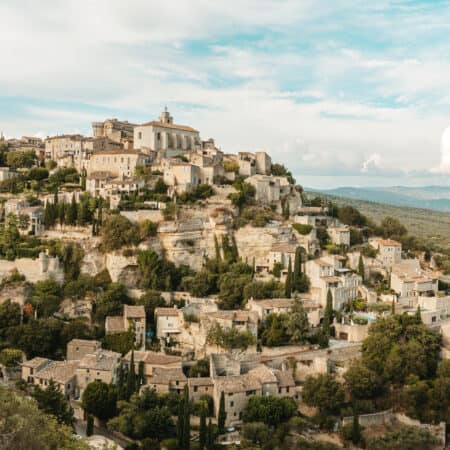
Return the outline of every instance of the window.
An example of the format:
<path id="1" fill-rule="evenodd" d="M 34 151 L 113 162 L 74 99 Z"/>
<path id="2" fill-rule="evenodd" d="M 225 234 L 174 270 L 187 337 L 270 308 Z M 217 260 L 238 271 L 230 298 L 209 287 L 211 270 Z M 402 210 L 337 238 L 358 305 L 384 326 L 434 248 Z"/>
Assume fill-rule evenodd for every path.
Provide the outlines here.
<path id="1" fill-rule="evenodd" d="M 234 405 L 234 401 L 231 401 L 230 403 L 230 407 L 233 407 Z"/>
<path id="2" fill-rule="evenodd" d="M 198 386 L 194 386 L 194 392 L 197 392 L 198 390 Z"/>
<path id="3" fill-rule="evenodd" d="M 142 139 L 142 132 L 138 132 L 138 139 Z"/>
<path id="4" fill-rule="evenodd" d="M 233 393 L 232 393 L 227 394 L 231 397 L 232 395 L 233 397 Z"/>
<path id="5" fill-rule="evenodd" d="M 286 393 L 289 393 L 289 389 L 291 388 L 287 387 L 286 388 Z"/>

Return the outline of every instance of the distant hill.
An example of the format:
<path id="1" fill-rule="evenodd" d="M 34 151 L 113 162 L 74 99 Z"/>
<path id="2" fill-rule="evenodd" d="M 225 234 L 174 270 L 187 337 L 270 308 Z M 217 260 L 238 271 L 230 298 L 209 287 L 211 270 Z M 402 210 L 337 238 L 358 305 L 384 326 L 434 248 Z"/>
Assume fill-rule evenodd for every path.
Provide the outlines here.
<path id="1" fill-rule="evenodd" d="M 431 209 L 437 211 L 450 212 L 450 186 L 435 186 L 415 187 L 393 186 L 392 187 L 372 188 L 344 187 L 328 190 L 321 190 L 322 193 L 335 196 L 368 201 L 398 206 L 405 206 L 415 208 Z"/>
<path id="2" fill-rule="evenodd" d="M 450 249 L 450 213 L 442 211 L 404 206 L 399 206 L 377 202 L 361 200 L 357 198 L 352 198 L 332 195 L 327 193 L 332 191 L 325 191 L 326 193 L 306 190 L 305 191 L 308 197 L 312 197 L 319 195 L 335 203 L 340 206 L 347 205 L 353 206 L 359 210 L 365 215 L 378 223 L 386 216 L 391 216 L 396 218 L 402 222 L 407 228 L 409 233 L 429 243 L 445 248 Z M 431 191 L 434 187 L 429 188 Z"/>

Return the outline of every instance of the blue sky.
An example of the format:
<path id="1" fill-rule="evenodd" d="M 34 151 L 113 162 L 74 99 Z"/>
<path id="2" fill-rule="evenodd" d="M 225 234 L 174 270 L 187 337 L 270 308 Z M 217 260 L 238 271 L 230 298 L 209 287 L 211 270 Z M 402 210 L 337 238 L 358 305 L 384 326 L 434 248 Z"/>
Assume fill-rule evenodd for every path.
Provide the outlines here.
<path id="1" fill-rule="evenodd" d="M 213 137 L 224 151 L 266 150 L 277 160 L 289 166 L 303 185 L 322 188 L 346 185 L 427 184 L 449 184 L 450 142 L 441 142 L 442 133 L 450 124 L 450 5 L 448 1 L 378 1 L 371 5 L 366 1 L 253 0 L 245 1 L 199 0 L 164 2 L 149 0 L 41 1 L 1 0 L 0 55 L 0 128 L 7 136 L 46 135 L 67 132 L 90 133 L 90 121 L 114 117 L 138 123 L 154 119 L 166 104 L 178 123 L 189 124 L 199 129 L 203 138 Z"/>

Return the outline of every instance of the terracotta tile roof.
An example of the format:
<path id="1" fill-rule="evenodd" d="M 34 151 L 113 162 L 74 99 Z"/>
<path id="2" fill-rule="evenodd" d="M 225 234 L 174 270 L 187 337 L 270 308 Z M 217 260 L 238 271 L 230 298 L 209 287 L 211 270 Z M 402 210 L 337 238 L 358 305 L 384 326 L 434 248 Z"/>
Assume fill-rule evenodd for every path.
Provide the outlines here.
<path id="1" fill-rule="evenodd" d="M 288 299 L 282 298 L 280 299 L 269 299 L 257 300 L 253 300 L 254 304 L 265 308 L 289 308 L 293 306 L 294 300 L 292 299 Z"/>
<path id="2" fill-rule="evenodd" d="M 227 376 L 219 377 L 215 378 L 215 386 L 218 392 L 231 393 L 244 392 L 254 390 L 260 390 L 262 386 L 260 382 L 254 377 L 247 374 L 232 376 Z"/>
<path id="3" fill-rule="evenodd" d="M 120 353 L 99 349 L 94 353 L 86 355 L 80 360 L 79 368 L 86 369 L 101 370 L 108 371 L 113 370 L 121 356 Z"/>
<path id="4" fill-rule="evenodd" d="M 189 387 L 194 386 L 211 386 L 213 385 L 213 381 L 212 378 L 208 377 L 197 377 L 193 378 L 188 378 L 188 383 Z"/>
<path id="5" fill-rule="evenodd" d="M 269 383 L 276 383 L 277 379 L 272 370 L 266 366 L 262 364 L 261 364 L 256 367 L 250 370 L 249 369 L 248 375 L 255 378 L 256 379 L 262 384 Z"/>
<path id="6" fill-rule="evenodd" d="M 334 283 L 339 282 L 342 280 L 338 277 L 332 276 L 323 276 L 325 277 L 321 277 L 321 279 L 328 283 Z"/>
<path id="7" fill-rule="evenodd" d="M 77 368 L 79 364 L 79 361 L 52 361 L 51 363 L 41 370 L 36 373 L 36 377 L 48 380 L 53 380 L 59 383 L 65 383 L 69 381 L 74 377 Z"/>
<path id="8" fill-rule="evenodd" d="M 401 247 L 401 244 L 398 242 L 393 240 L 387 239 L 382 239 L 380 240 L 379 241 L 379 245 L 388 246 Z"/>
<path id="9" fill-rule="evenodd" d="M 24 362 L 22 364 L 23 366 L 31 368 L 37 368 L 42 365 L 52 362 L 52 360 L 45 358 L 40 357 L 36 357 L 32 359 Z"/>
<path id="10" fill-rule="evenodd" d="M 96 340 L 82 339 L 73 339 L 67 344 L 80 345 L 94 345 L 99 348 L 101 346 L 100 342 Z"/>
<path id="11" fill-rule="evenodd" d="M 171 308 L 161 307 L 157 307 L 159 308 L 155 308 L 155 313 L 154 311 L 155 316 L 178 316 L 180 311 L 176 308 Z"/>
<path id="12" fill-rule="evenodd" d="M 179 363 L 181 364 L 181 357 L 172 355 L 167 355 L 163 353 L 150 351 L 134 351 L 134 359 L 136 363 L 142 361 L 147 364 L 161 365 Z M 128 362 L 131 360 L 131 351 L 125 355 L 124 359 Z"/>
<path id="13" fill-rule="evenodd" d="M 277 379 L 278 385 L 280 387 L 291 387 L 295 386 L 295 382 L 291 372 L 289 371 L 273 370 L 274 375 Z"/>
<path id="14" fill-rule="evenodd" d="M 143 305 L 129 305 L 125 304 L 124 307 L 124 315 L 125 317 L 138 318 L 145 318 L 146 316 L 145 309 Z"/>
<path id="15" fill-rule="evenodd" d="M 93 152 L 92 156 L 113 155 L 120 155 L 122 154 L 124 155 L 149 156 L 135 150 L 117 149 L 112 149 L 110 150 L 98 150 L 94 152 Z"/>
<path id="16" fill-rule="evenodd" d="M 197 132 L 199 131 L 189 126 L 173 124 L 165 123 L 158 121 L 152 121 L 139 125 L 142 126 L 146 126 L 159 127 L 164 128 L 173 129 L 191 132 Z"/>
<path id="17" fill-rule="evenodd" d="M 184 374 L 181 368 L 156 368 L 153 370 L 153 374 L 148 384 L 168 384 L 174 381 L 187 381 L 187 377 Z"/>

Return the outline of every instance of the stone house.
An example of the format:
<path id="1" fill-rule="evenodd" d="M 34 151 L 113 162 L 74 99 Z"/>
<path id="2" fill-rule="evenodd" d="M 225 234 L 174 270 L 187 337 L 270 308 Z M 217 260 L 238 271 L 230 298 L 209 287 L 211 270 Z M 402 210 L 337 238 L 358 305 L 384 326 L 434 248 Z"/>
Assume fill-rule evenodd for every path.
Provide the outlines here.
<path id="1" fill-rule="evenodd" d="M 183 391 L 188 379 L 184 374 L 181 368 L 154 368 L 152 375 L 148 381 L 148 386 L 152 389 L 159 393 L 175 392 L 181 394 Z"/>
<path id="2" fill-rule="evenodd" d="M 269 271 L 273 271 L 275 264 L 281 264 L 283 269 L 287 269 L 289 264 L 289 259 L 291 260 L 291 264 L 293 269 L 294 264 L 297 245 L 293 244 L 273 244 L 269 252 Z"/>
<path id="3" fill-rule="evenodd" d="M 81 396 L 84 390 L 88 384 L 94 381 L 101 381 L 108 384 L 116 382 L 118 369 L 121 363 L 121 357 L 120 353 L 101 349 L 99 349 L 94 352 L 87 354 L 80 360 L 76 370 L 77 382 L 77 393 L 76 397 Z"/>
<path id="4" fill-rule="evenodd" d="M 145 379 L 144 384 L 149 384 L 155 369 L 182 369 L 182 361 L 179 356 L 169 355 L 160 352 L 146 351 L 134 351 L 135 372 L 139 374 L 139 364 L 142 362 L 144 366 L 144 377 Z M 124 356 L 123 360 L 126 366 L 129 367 L 131 360 L 131 350 Z"/>
<path id="5" fill-rule="evenodd" d="M 252 299 L 248 300 L 246 307 L 249 311 L 253 311 L 257 313 L 260 321 L 263 321 L 270 314 L 289 314 L 292 308 L 294 301 L 294 299 L 279 298 L 281 299 L 270 299 L 256 300 Z M 308 320 L 311 326 L 318 326 L 323 318 L 323 309 L 317 304 L 308 299 L 301 299 L 302 302 L 308 317 Z"/>
<path id="6" fill-rule="evenodd" d="M 348 247 L 350 246 L 350 228 L 347 226 L 334 226 L 332 227 L 328 227 L 327 231 L 330 237 L 332 243 L 336 245 L 342 245 Z"/>
<path id="7" fill-rule="evenodd" d="M 166 109 L 161 115 L 158 121 L 151 121 L 134 127 L 134 147 L 145 153 L 152 151 L 158 151 L 164 157 L 171 157 L 189 150 L 193 150 L 200 145 L 200 141 L 199 132 L 190 126 L 173 124 L 173 118 Z"/>
<path id="8" fill-rule="evenodd" d="M 304 206 L 295 210 L 293 217 L 295 223 L 303 224 L 308 225 L 315 227 L 323 226 L 324 227 L 332 226 L 336 223 L 336 219 L 328 215 L 328 208 L 322 207 L 312 207 Z"/>
<path id="9" fill-rule="evenodd" d="M 77 134 L 75 135 L 63 135 L 50 137 L 45 140 L 45 159 L 56 161 L 59 167 L 73 167 L 80 171 L 86 167 L 91 156 L 94 152 L 120 149 L 122 145 L 113 141 L 106 137 L 86 137 Z"/>
<path id="10" fill-rule="evenodd" d="M 402 248 L 401 243 L 393 240 L 388 239 L 376 238 L 369 238 L 369 244 L 378 251 L 376 258 L 378 260 L 382 263 L 384 267 L 389 268 L 396 264 L 400 264 L 402 257 Z"/>
<path id="11" fill-rule="evenodd" d="M 146 315 L 144 305 L 127 305 L 125 304 L 123 308 L 123 312 L 122 316 L 107 316 L 105 319 L 105 330 L 106 334 L 122 333 L 132 329 L 135 335 L 135 344 L 140 347 L 140 351 L 145 349 L 146 333 Z"/>
<path id="12" fill-rule="evenodd" d="M 79 361 L 54 361 L 47 359 L 38 357 L 23 363 L 22 366 L 22 379 L 31 384 L 37 385 L 44 389 L 48 386 L 52 379 L 67 399 L 72 398 L 76 395 L 77 384 L 76 379 L 76 370 L 79 364 Z"/>
<path id="13" fill-rule="evenodd" d="M 72 339 L 67 345 L 67 360 L 70 361 L 76 360 L 80 360 L 88 354 L 92 354 L 101 349 L 101 343 L 96 340 L 76 339 Z"/>
<path id="14" fill-rule="evenodd" d="M 209 377 L 196 377 L 194 378 L 188 378 L 188 383 L 190 399 L 195 402 L 201 399 L 202 396 L 207 395 L 212 397 L 213 393 L 214 386 L 213 379 Z"/>
<path id="15" fill-rule="evenodd" d="M 101 349 L 99 341 L 93 341 L 78 339 L 74 339 L 68 343 L 67 350 L 68 359 L 64 361 L 55 361 L 45 358 L 37 357 L 22 363 L 22 379 L 31 384 L 39 385 L 45 388 L 49 383 L 51 379 L 56 383 L 67 398 L 79 398 L 88 384 L 97 380 L 102 381 L 108 384 L 116 381 L 118 367 L 121 363 L 121 357 L 119 353 L 109 351 Z"/>
<path id="16" fill-rule="evenodd" d="M 96 173 L 108 173 L 111 178 L 120 178 L 122 179 L 134 177 L 136 166 L 145 166 L 149 164 L 149 156 L 137 151 L 119 149 L 117 150 L 109 150 L 94 152 L 89 160 L 87 167 L 87 175 L 90 176 Z"/>
<path id="17" fill-rule="evenodd" d="M 438 275 L 431 271 L 422 269 L 418 259 L 408 259 L 392 266 L 390 285 L 390 287 L 401 297 L 436 296 L 438 289 Z"/>
<path id="18" fill-rule="evenodd" d="M 331 291 L 333 298 L 333 309 L 340 310 L 348 302 L 358 297 L 358 287 L 362 284 L 362 280 L 360 276 L 355 274 L 349 269 L 342 266 L 342 257 L 335 255 L 332 255 L 308 261 L 305 264 L 305 272 L 310 281 L 310 289 L 313 300 L 318 302 L 324 309 L 326 305 L 328 291 Z"/>
<path id="19" fill-rule="evenodd" d="M 201 171 L 199 167 L 193 164 L 184 162 L 171 161 L 169 165 L 164 169 L 163 179 L 166 185 L 170 187 L 169 194 L 175 192 L 180 193 L 187 192 L 192 190 L 201 183 Z"/>
<path id="20" fill-rule="evenodd" d="M 107 119 L 102 122 L 92 122 L 92 129 L 93 137 L 104 137 L 108 138 L 112 141 L 126 145 L 133 142 L 134 130 L 135 124 L 130 123 L 127 121 L 120 121 L 115 118 L 111 119 Z"/>
<path id="21" fill-rule="evenodd" d="M 176 338 L 176 335 L 180 333 L 184 322 L 182 311 L 176 308 L 158 307 L 154 312 L 156 324 L 156 334 L 157 338 L 162 339 L 167 341 L 170 338 Z"/>

